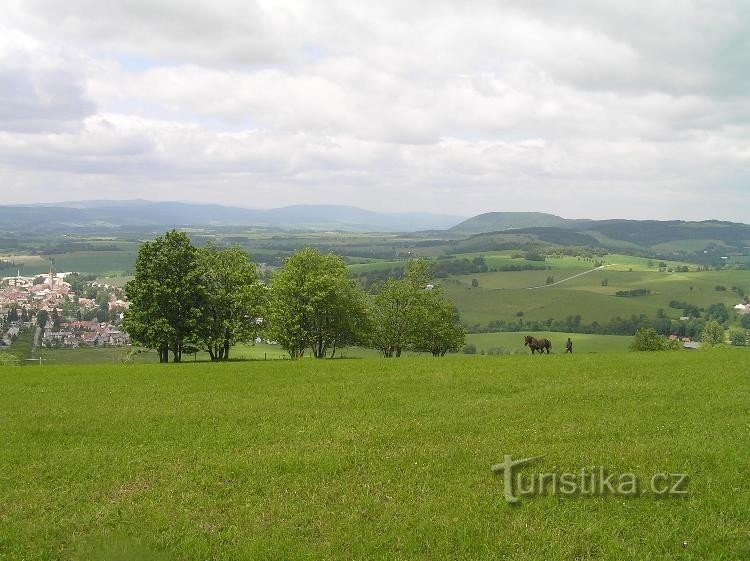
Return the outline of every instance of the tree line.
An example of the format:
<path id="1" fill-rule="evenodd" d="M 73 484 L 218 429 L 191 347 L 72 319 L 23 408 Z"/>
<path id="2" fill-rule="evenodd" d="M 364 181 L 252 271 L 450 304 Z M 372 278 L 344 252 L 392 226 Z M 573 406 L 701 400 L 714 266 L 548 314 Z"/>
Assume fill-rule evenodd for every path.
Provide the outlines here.
<path id="1" fill-rule="evenodd" d="M 248 253 L 237 246 L 221 249 L 211 244 L 198 248 L 193 245 L 187 235 L 173 230 L 141 246 L 136 262 L 134 278 L 124 286 L 130 306 L 126 313 L 123 328 L 135 343 L 158 352 L 161 362 L 180 362 L 183 354 L 205 350 L 213 361 L 228 360 L 232 346 L 261 336 L 280 345 L 293 358 L 301 358 L 308 352 L 317 358 L 333 357 L 339 348 L 355 345 L 377 349 L 385 357 L 398 357 L 406 350 L 429 352 L 435 356 L 458 351 L 464 342 L 464 332 L 455 309 L 440 287 L 433 285 L 431 263 L 418 259 L 408 262 L 402 279 L 389 278 L 378 282 L 367 292 L 350 277 L 346 265 L 340 257 L 309 248 L 298 251 L 286 259 L 282 267 L 272 275 L 268 284 L 262 281 Z"/>

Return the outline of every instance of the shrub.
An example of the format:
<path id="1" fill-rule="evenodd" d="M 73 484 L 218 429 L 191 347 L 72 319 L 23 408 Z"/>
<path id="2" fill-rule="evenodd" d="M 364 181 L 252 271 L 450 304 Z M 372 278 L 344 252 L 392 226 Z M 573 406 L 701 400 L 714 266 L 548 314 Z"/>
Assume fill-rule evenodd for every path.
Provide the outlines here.
<path id="1" fill-rule="evenodd" d="M 744 330 L 737 330 L 731 332 L 730 337 L 731 344 L 735 346 L 747 346 L 750 342 L 750 331 Z"/>
<path id="2" fill-rule="evenodd" d="M 472 355 L 477 353 L 477 349 L 475 344 L 470 343 L 466 345 L 465 345 L 462 350 L 463 354 L 472 354 Z"/>
<path id="3" fill-rule="evenodd" d="M 701 335 L 701 343 L 707 347 L 711 347 L 720 344 L 724 342 L 724 330 L 717 321 L 708 321 L 706 324 Z"/>
<path id="4" fill-rule="evenodd" d="M 636 331 L 633 342 L 631 344 L 631 350 L 636 351 L 658 351 L 665 350 L 666 346 L 666 339 L 660 335 L 652 328 L 641 328 Z"/>

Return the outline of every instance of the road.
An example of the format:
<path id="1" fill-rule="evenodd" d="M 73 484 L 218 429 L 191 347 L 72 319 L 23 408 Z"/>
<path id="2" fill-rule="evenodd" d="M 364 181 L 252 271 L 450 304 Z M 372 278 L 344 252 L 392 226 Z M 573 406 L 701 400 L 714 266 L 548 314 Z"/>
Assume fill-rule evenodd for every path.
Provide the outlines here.
<path id="1" fill-rule="evenodd" d="M 613 266 L 613 264 L 606 264 L 608 265 L 603 265 L 566 278 L 552 283 L 539 286 L 527 287 L 527 289 L 531 290 L 547 288 L 552 287 L 581 276 Z"/>

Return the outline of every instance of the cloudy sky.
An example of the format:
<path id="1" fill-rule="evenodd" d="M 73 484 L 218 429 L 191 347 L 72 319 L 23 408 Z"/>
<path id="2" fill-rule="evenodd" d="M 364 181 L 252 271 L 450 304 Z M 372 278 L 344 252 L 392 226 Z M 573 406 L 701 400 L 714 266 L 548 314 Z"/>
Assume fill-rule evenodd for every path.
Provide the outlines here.
<path id="1" fill-rule="evenodd" d="M 14 203 L 93 199 L 129 199 L 208 201 L 259 208 L 301 203 L 349 204 L 377 210 L 422 210 L 465 215 L 494 210 L 553 212 L 567 217 L 718 218 L 750 222 L 750 7 L 744 0 L 513 0 L 503 1 L 461 0 L 323 0 L 129 0 L 3 0 L 0 4 L 0 202 Z"/>

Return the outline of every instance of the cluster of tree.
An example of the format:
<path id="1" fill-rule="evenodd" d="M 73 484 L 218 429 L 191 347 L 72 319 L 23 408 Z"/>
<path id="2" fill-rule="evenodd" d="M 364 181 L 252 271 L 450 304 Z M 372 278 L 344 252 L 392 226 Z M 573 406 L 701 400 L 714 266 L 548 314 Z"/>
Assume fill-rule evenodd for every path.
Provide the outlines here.
<path id="1" fill-rule="evenodd" d="M 158 351 L 161 362 L 168 362 L 170 354 L 179 363 L 183 352 L 205 349 L 213 360 L 227 360 L 233 344 L 253 339 L 262 333 L 287 351 L 292 358 L 302 357 L 309 349 L 317 359 L 335 355 L 337 349 L 351 344 L 377 348 L 385 357 L 398 356 L 406 349 L 440 355 L 458 350 L 464 342 L 464 333 L 455 310 L 440 289 L 431 283 L 432 272 L 427 261 L 417 260 L 408 262 L 402 279 L 389 278 L 377 283 L 369 295 L 349 275 L 345 263 L 340 257 L 313 249 L 300 250 L 285 260 L 283 267 L 272 276 L 270 287 L 262 284 L 248 254 L 238 247 L 220 249 L 212 245 L 196 249 L 184 233 L 172 231 L 141 246 L 135 268 L 135 278 L 126 284 L 125 291 L 130 303 L 123 326 L 134 342 Z"/>
<path id="2" fill-rule="evenodd" d="M 433 268 L 435 277 L 444 278 L 450 275 L 463 275 L 487 272 L 489 269 L 483 256 L 477 256 L 470 260 L 466 258 L 458 259 L 438 259 Z"/>
<path id="3" fill-rule="evenodd" d="M 484 257 L 479 256 L 470 260 L 466 258 L 458 259 L 452 259 L 447 256 L 443 256 L 433 263 L 432 273 L 435 278 L 445 278 L 451 275 L 464 275 L 488 272 L 509 272 L 535 270 L 551 270 L 550 266 L 527 263 L 510 263 L 489 267 Z M 405 265 L 372 271 L 363 271 L 356 275 L 366 290 L 369 290 L 372 286 L 389 278 L 403 278 Z M 543 255 L 541 261 L 544 261 Z"/>
<path id="4" fill-rule="evenodd" d="M 255 266 L 250 262 L 247 254 L 237 247 L 220 250 L 211 244 L 199 249 L 193 246 L 186 234 L 174 230 L 141 246 L 136 262 L 134 279 L 125 284 L 125 293 L 131 304 L 122 326 L 133 342 L 158 351 L 161 362 L 168 362 L 171 352 L 174 362 L 180 362 L 184 352 L 191 352 L 199 348 L 206 350 L 213 360 L 228 359 L 231 346 L 237 342 L 249 340 L 253 335 L 261 310 L 262 300 L 259 295 L 262 288 L 257 281 Z"/>
<path id="5" fill-rule="evenodd" d="M 650 351 L 673 350 L 679 349 L 681 345 L 678 339 L 671 339 L 650 327 L 645 327 L 636 331 L 633 342 L 631 344 L 631 350 L 638 351 Z M 724 343 L 725 332 L 723 327 L 716 321 L 711 320 L 705 323 L 699 337 L 701 342 L 704 347 L 712 347 Z M 738 342 L 737 344 L 746 344 L 739 341 L 742 337 L 738 337 Z"/>
<path id="6" fill-rule="evenodd" d="M 639 329 L 645 327 L 653 327 L 653 322 L 645 315 L 633 315 L 629 318 L 615 317 L 605 323 L 594 322 L 588 323 L 582 323 L 580 314 L 567 316 L 563 321 L 552 318 L 545 320 L 527 320 L 519 319 L 515 321 L 496 320 L 490 322 L 484 327 L 477 325 L 473 326 L 469 331 L 474 333 L 491 332 L 551 331 L 556 332 L 566 332 L 592 334 L 632 335 Z"/>
<path id="7" fill-rule="evenodd" d="M 75 272 L 65 277 L 65 282 L 70 284 L 72 292 L 78 295 L 85 295 L 86 293 L 91 287 L 89 286 L 91 282 L 96 280 L 97 276 L 93 274 L 83 274 Z"/>
<path id="8" fill-rule="evenodd" d="M 630 289 L 628 290 L 620 290 L 615 292 L 615 296 L 620 297 L 638 297 L 652 294 L 650 289 Z"/>
<path id="9" fill-rule="evenodd" d="M 741 329 L 737 330 L 733 330 L 730 334 L 730 340 L 733 346 L 745 346 L 750 345 L 750 330 L 746 329 Z"/>
<path id="10" fill-rule="evenodd" d="M 24 307 L 20 308 L 15 304 L 10 307 L 6 314 L 5 321 L 6 325 L 7 324 L 20 321 L 27 322 L 30 318 L 27 309 Z"/>
<path id="11" fill-rule="evenodd" d="M 680 349 L 680 343 L 676 340 L 672 340 L 658 333 L 653 328 L 645 327 L 637 330 L 631 344 L 630 349 L 634 351 L 653 351 L 676 350 Z"/>
<path id="12" fill-rule="evenodd" d="M 370 303 L 370 327 L 369 346 L 377 349 L 386 357 L 400 356 L 405 349 L 423 352 L 429 352 L 435 356 L 442 356 L 449 352 L 457 352 L 463 344 L 465 336 L 456 309 L 445 296 L 440 288 L 431 284 L 431 270 L 428 262 L 420 259 L 411 261 L 407 264 L 405 276 L 401 279 L 389 279 L 376 285 Z"/>

